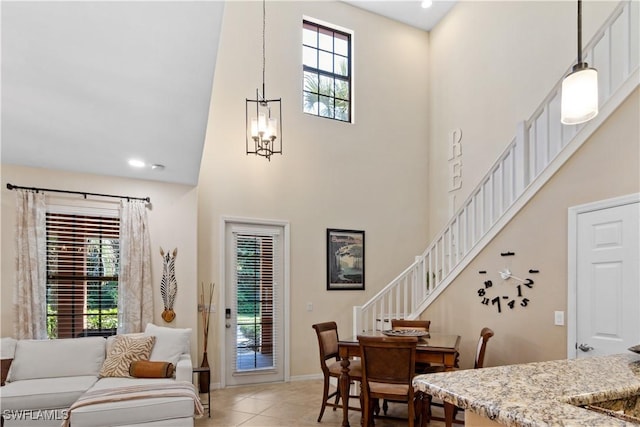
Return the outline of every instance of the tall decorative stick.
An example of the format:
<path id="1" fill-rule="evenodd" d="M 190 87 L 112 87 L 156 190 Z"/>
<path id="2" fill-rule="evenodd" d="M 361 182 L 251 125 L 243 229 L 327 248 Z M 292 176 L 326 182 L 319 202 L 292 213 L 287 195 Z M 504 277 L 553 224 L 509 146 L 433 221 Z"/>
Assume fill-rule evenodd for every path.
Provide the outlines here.
<path id="1" fill-rule="evenodd" d="M 199 297 L 199 304 L 202 315 L 204 340 L 203 341 L 203 359 L 200 367 L 209 367 L 207 352 L 208 348 L 208 336 L 210 315 L 213 296 L 213 292 L 215 287 L 215 283 L 210 283 L 209 287 L 208 300 L 209 304 L 205 306 L 205 294 L 204 283 L 201 283 L 201 289 Z M 199 375 L 199 389 L 200 393 L 208 393 L 210 372 L 201 372 Z"/>

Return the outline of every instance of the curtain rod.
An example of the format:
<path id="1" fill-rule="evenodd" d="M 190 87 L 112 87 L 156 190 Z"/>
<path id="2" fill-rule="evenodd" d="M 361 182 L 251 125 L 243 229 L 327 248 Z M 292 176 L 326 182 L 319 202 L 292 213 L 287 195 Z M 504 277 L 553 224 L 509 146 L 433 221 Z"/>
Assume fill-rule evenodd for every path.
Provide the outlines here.
<path id="1" fill-rule="evenodd" d="M 86 200 L 86 196 L 95 196 L 117 198 L 131 200 L 140 200 L 145 202 L 150 203 L 150 198 L 148 197 L 143 198 L 137 197 L 115 195 L 95 193 L 64 190 L 29 187 L 17 186 L 7 182 L 6 188 L 10 190 L 18 189 L 22 189 L 29 190 L 37 192 L 41 191 L 46 192 L 51 192 L 73 194 L 83 195 Z"/>

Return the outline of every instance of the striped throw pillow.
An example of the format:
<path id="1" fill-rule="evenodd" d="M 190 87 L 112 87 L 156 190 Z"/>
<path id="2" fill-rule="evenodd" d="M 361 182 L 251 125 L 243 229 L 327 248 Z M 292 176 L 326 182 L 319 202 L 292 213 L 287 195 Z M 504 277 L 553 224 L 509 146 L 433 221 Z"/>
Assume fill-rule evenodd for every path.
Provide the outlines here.
<path id="1" fill-rule="evenodd" d="M 129 368 L 132 361 L 148 360 L 155 341 L 155 336 L 135 338 L 123 335 L 117 336 L 113 343 L 102 366 L 99 377 L 129 377 Z"/>

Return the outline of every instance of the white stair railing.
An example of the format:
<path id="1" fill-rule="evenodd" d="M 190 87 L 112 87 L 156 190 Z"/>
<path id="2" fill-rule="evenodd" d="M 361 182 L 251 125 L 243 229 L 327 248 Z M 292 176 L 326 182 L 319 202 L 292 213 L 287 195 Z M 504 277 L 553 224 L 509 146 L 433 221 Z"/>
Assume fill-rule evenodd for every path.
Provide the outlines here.
<path id="1" fill-rule="evenodd" d="M 365 330 L 387 330 L 392 318 L 416 318 L 455 278 L 464 268 L 564 163 L 640 84 L 640 24 L 640 2 L 626 0 L 621 2 L 584 50 L 583 56 L 588 63 L 598 70 L 600 111 L 597 117 L 582 125 L 572 126 L 562 125 L 560 121 L 560 99 L 561 81 L 559 81 L 529 119 L 518 125 L 516 135 L 474 190 L 425 251 L 408 267 L 364 305 L 354 307 L 353 335 Z"/>

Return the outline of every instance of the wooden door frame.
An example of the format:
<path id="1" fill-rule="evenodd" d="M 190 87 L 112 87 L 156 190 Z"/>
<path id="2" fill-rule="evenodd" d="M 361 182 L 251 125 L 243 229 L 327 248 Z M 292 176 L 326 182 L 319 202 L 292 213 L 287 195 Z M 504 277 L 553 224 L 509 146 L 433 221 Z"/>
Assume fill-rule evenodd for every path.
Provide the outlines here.
<path id="1" fill-rule="evenodd" d="M 219 246 L 220 250 L 219 254 L 220 258 L 220 294 L 218 316 L 218 331 L 220 347 L 219 355 L 220 365 L 220 388 L 226 388 L 226 335 L 225 326 L 226 322 L 225 315 L 226 293 L 226 253 L 227 249 L 226 234 L 226 228 L 228 224 L 233 223 L 282 227 L 283 231 L 282 241 L 283 243 L 283 287 L 284 291 L 283 300 L 284 315 L 283 336 L 284 340 L 283 347 L 284 382 L 290 382 L 290 309 L 290 225 L 288 221 L 273 220 L 226 216 L 221 216 L 220 227 L 220 242 Z"/>
<path id="2" fill-rule="evenodd" d="M 567 358 L 572 359 L 577 357 L 577 351 L 576 347 L 577 339 L 577 259 L 578 248 L 577 244 L 578 232 L 578 218 L 580 214 L 627 205 L 640 202 L 640 193 L 634 193 L 618 197 L 589 203 L 568 208 L 568 282 L 567 305 Z"/>

